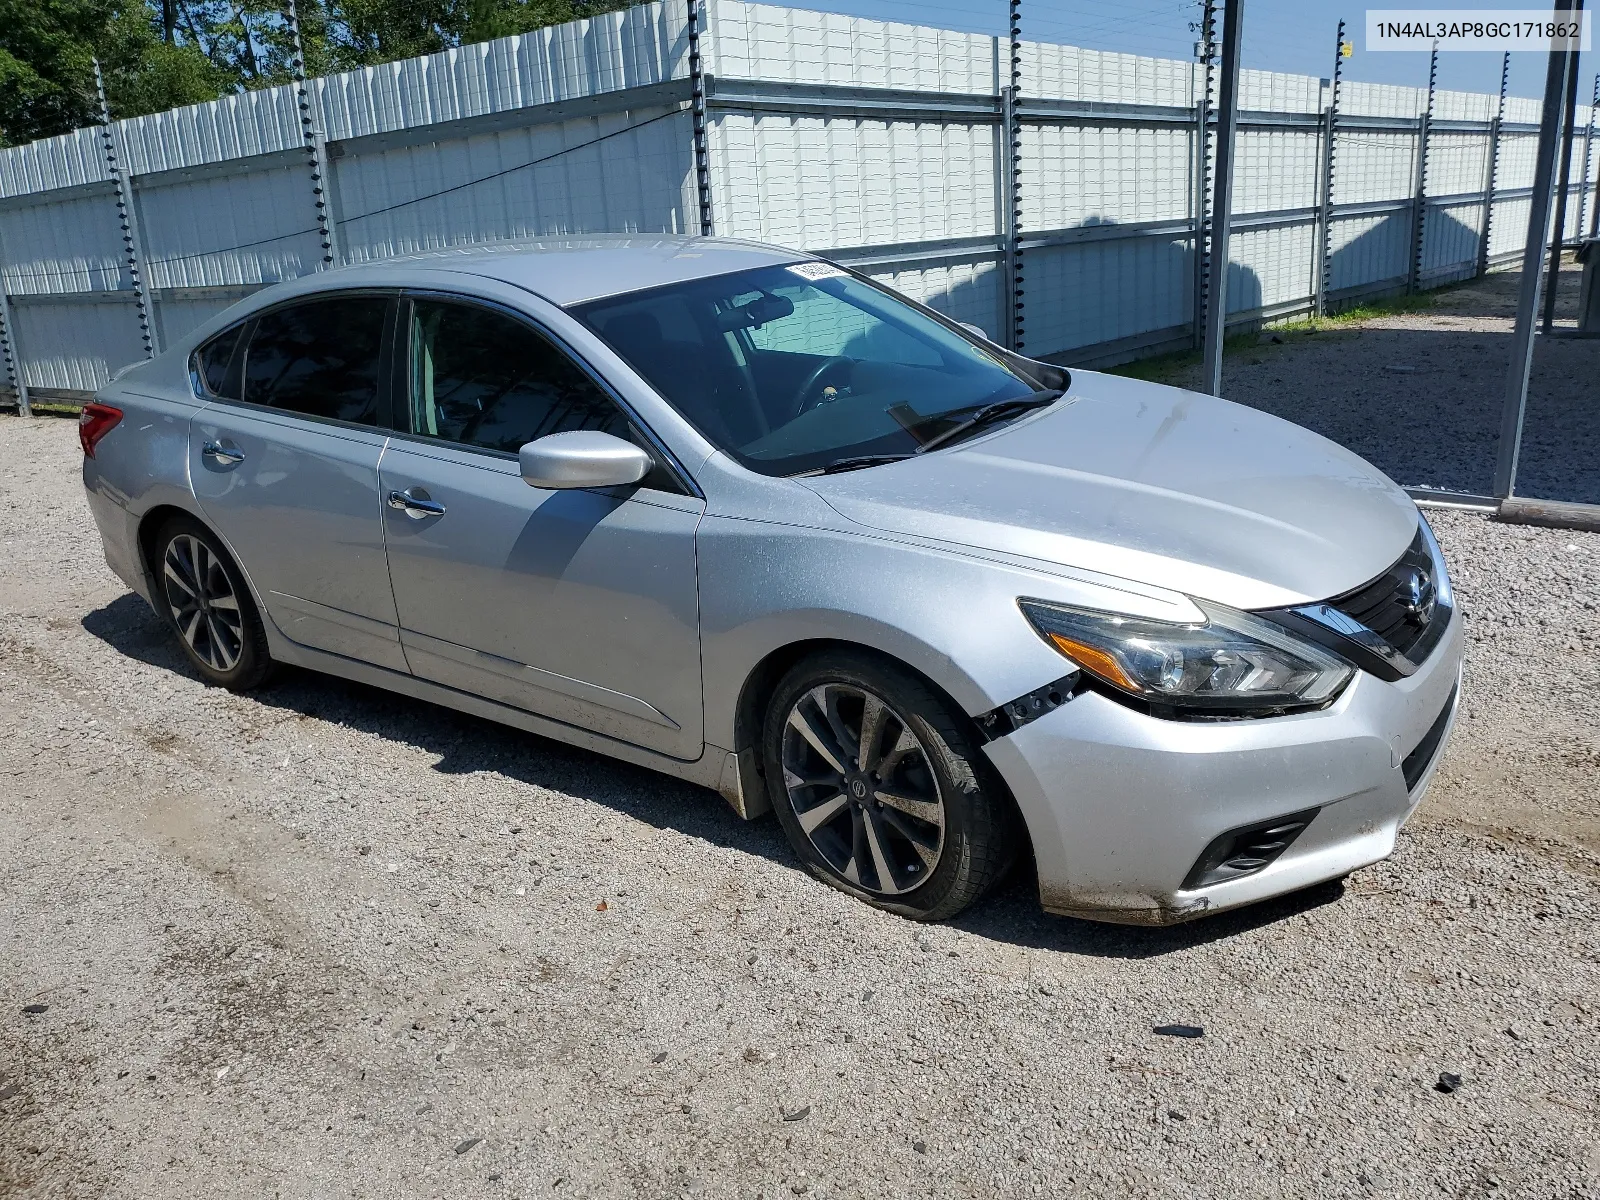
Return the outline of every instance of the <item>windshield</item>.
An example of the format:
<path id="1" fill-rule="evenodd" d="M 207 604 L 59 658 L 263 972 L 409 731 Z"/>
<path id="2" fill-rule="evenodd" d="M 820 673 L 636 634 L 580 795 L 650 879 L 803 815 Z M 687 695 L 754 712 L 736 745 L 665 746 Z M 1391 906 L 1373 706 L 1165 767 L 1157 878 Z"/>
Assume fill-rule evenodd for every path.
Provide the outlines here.
<path id="1" fill-rule="evenodd" d="M 798 474 L 862 456 L 910 454 L 988 404 L 1035 396 L 1038 386 L 977 345 L 909 304 L 829 264 L 813 261 L 710 277 L 575 306 L 572 311 L 603 338 L 713 443 L 756 472 L 772 475 Z"/>

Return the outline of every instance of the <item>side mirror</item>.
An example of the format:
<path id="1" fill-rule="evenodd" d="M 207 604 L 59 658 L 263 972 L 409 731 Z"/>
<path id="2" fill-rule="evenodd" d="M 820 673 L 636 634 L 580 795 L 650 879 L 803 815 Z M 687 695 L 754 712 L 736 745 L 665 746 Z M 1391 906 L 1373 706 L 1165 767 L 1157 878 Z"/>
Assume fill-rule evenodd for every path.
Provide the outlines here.
<path id="1" fill-rule="evenodd" d="M 961 327 L 978 337 L 986 341 L 992 341 L 987 332 L 980 326 L 973 323 L 965 322 L 957 322 Z"/>
<path id="2" fill-rule="evenodd" d="M 622 486 L 640 482 L 654 466 L 652 458 L 642 449 L 620 438 L 603 432 L 578 430 L 547 435 L 521 446 L 519 456 L 521 478 L 530 486 L 548 489 L 577 489 Z"/>

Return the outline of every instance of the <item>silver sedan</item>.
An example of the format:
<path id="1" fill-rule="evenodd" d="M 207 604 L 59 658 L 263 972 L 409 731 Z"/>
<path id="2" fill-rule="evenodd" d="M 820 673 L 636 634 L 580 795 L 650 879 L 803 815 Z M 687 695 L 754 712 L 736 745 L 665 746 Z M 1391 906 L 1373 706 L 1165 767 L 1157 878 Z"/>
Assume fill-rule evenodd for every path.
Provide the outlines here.
<path id="1" fill-rule="evenodd" d="M 946 919 L 977 899 L 1016 862 L 1030 860 L 1050 912 L 1150 925 L 1181 921 L 1342 876 L 1385 857 L 1426 787 L 1455 715 L 1464 636 L 1438 545 L 1408 496 L 1356 455 L 1279 419 L 1200 394 L 1029 360 L 850 271 L 800 253 L 724 239 L 586 240 L 429 254 L 318 274 L 265 289 L 105 386 L 81 418 L 85 484 L 110 566 L 166 620 L 197 674 L 231 690 L 255 687 L 282 663 L 362 681 L 644 765 L 716 789 L 747 819 L 773 810 L 808 871 L 867 902 L 916 919 Z"/>

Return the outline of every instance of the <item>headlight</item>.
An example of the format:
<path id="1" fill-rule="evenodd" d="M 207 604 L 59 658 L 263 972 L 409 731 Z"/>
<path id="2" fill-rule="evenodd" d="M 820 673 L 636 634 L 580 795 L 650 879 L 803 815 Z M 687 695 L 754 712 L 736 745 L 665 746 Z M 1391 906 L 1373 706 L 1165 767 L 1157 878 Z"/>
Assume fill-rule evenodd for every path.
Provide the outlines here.
<path id="1" fill-rule="evenodd" d="M 1161 708 L 1180 710 L 1174 715 L 1215 717 L 1265 715 L 1324 706 L 1337 696 L 1355 672 L 1353 666 L 1332 653 L 1249 614 L 1209 602 L 1195 601 L 1208 618 L 1204 623 L 1180 624 L 1025 599 L 1018 604 L 1043 638 L 1097 680 L 1122 693 Z"/>

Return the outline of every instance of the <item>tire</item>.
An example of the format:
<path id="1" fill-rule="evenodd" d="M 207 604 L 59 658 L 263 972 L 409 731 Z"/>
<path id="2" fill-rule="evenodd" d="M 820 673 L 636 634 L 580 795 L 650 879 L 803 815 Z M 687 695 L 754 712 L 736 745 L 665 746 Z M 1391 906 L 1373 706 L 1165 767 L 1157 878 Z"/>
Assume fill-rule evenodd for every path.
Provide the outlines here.
<path id="1" fill-rule="evenodd" d="M 261 685 L 273 671 L 264 628 L 241 572 L 213 533 L 192 517 L 177 516 L 163 524 L 152 544 L 151 568 L 156 605 L 188 660 L 205 682 L 239 693 Z"/>
<path id="2" fill-rule="evenodd" d="M 1015 860 L 1020 830 L 1008 793 L 981 753 L 963 715 L 909 670 L 866 652 L 838 650 L 807 657 L 783 676 L 769 703 L 763 733 L 763 763 L 770 801 L 797 855 L 814 876 L 872 905 L 915 920 L 938 921 L 954 916 L 986 893 Z"/>

